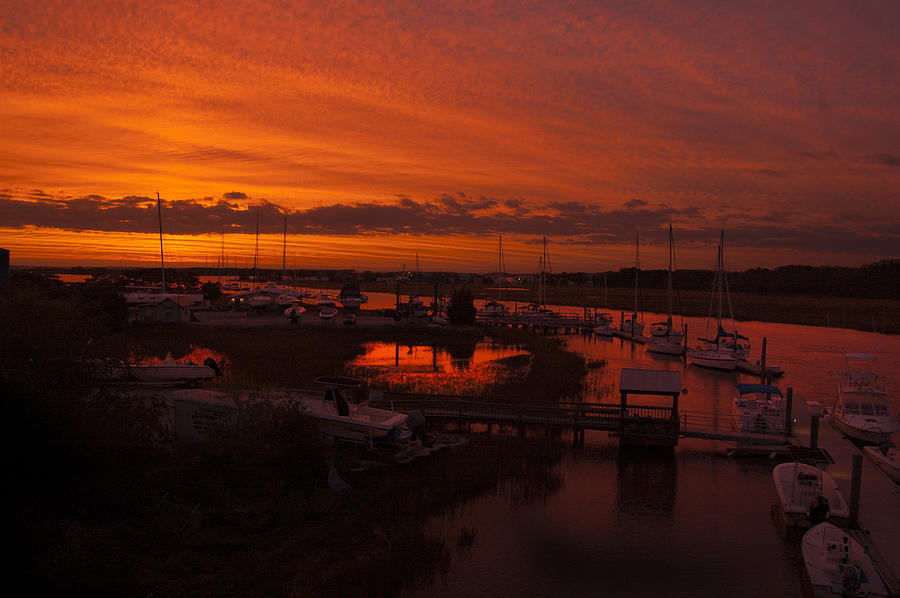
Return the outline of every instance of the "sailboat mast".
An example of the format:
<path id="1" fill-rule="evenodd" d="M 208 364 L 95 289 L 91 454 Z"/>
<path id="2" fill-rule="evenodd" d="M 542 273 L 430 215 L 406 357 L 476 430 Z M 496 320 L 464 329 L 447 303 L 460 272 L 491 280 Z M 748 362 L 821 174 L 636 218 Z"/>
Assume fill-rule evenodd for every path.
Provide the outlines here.
<path id="1" fill-rule="evenodd" d="M 285 273 L 286 251 L 286 215 L 284 215 L 283 228 L 283 257 L 282 270 L 281 274 L 282 286 L 284 283 Z"/>
<path id="2" fill-rule="evenodd" d="M 547 265 L 547 242 L 546 237 L 543 237 L 543 250 L 541 262 L 541 273 L 540 286 L 539 301 L 541 306 L 545 306 L 545 272 Z"/>
<path id="3" fill-rule="evenodd" d="M 254 286 L 258 286 L 258 252 L 259 230 L 259 215 L 257 212 L 256 217 L 256 238 L 255 243 L 254 266 Z"/>
<path id="4" fill-rule="evenodd" d="M 498 233 L 498 271 L 502 276 L 506 276 L 503 273 L 502 246 L 502 233 Z M 498 302 L 502 300 L 502 293 L 501 289 L 500 278 L 498 278 L 497 291 Z"/>
<path id="5" fill-rule="evenodd" d="M 723 279 L 724 275 L 723 258 L 724 230 L 721 230 L 720 243 L 718 250 L 717 263 L 717 279 L 716 283 L 717 301 L 717 337 L 718 335 L 718 331 L 721 327 L 723 300 Z"/>
<path id="6" fill-rule="evenodd" d="M 635 279 L 634 302 L 634 313 L 636 317 L 638 309 L 638 296 L 639 288 L 638 283 L 639 261 L 639 237 L 637 232 L 635 236 L 636 240 L 635 267 Z"/>
<path id="7" fill-rule="evenodd" d="M 164 264 L 163 241 L 162 230 L 161 207 L 161 201 L 159 193 L 157 191 L 158 224 L 159 228 L 160 252 L 162 283 L 163 293 L 167 292 L 166 291 L 165 268 Z"/>
<path id="8" fill-rule="evenodd" d="M 671 325 L 673 308 L 672 301 L 673 286 L 672 279 L 673 274 L 674 244 L 672 226 L 670 223 L 669 228 L 669 259 L 667 283 L 667 324 L 670 331 L 671 331 Z"/>

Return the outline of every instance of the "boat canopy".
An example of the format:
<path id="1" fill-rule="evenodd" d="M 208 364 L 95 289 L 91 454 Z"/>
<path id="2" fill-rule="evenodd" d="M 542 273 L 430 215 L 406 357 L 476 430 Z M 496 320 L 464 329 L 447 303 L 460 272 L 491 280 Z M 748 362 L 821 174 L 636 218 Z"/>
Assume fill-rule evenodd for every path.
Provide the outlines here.
<path id="1" fill-rule="evenodd" d="M 762 394 L 768 394 L 780 396 L 783 396 L 779 388 L 770 385 L 747 383 L 742 383 L 737 386 L 740 395 L 755 393 Z"/>
<path id="2" fill-rule="evenodd" d="M 749 340 L 749 338 L 745 336 L 741 335 L 736 332 L 732 333 L 726 332 L 720 325 L 717 335 L 717 339 L 723 337 L 727 337 L 745 340 Z"/>

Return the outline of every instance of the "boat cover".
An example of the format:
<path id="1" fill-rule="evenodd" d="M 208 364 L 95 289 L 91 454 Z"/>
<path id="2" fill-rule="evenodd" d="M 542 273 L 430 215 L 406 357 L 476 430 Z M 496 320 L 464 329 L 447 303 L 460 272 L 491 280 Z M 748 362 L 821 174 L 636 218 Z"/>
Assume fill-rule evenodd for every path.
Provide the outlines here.
<path id="1" fill-rule="evenodd" d="M 777 387 L 761 384 L 743 383 L 738 385 L 738 391 L 741 395 L 753 393 L 777 395 L 778 396 L 783 396 L 781 391 Z"/>

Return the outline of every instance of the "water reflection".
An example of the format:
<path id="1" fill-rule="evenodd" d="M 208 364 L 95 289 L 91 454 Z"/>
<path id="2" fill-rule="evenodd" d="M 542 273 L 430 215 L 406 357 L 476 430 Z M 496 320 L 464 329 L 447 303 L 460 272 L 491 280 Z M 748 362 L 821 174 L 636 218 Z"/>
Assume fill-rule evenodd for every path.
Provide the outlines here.
<path id="1" fill-rule="evenodd" d="M 659 522 L 672 520 L 676 501 L 677 475 L 677 462 L 673 453 L 662 451 L 631 448 L 618 451 L 616 458 L 616 487 L 615 510 L 617 517 L 625 524 L 629 524 L 632 519 L 653 519 Z"/>
<path id="2" fill-rule="evenodd" d="M 364 354 L 348 364 L 346 370 L 350 375 L 368 379 L 392 389 L 414 392 L 449 394 L 479 394 L 492 385 L 525 375 L 530 364 L 530 353 L 524 349 L 482 341 L 470 343 L 455 343 L 450 347 L 431 345 L 408 345 L 397 343 L 371 343 L 366 345 Z"/>

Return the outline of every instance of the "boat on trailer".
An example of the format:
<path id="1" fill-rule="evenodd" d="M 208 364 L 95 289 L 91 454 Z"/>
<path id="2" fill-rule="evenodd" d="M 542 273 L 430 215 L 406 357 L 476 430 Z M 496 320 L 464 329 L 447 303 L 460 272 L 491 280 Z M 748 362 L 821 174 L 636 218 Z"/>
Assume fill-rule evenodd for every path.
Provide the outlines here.
<path id="1" fill-rule="evenodd" d="M 415 427 L 424 423 L 424 419 L 419 411 L 407 414 L 372 407 L 368 404 L 371 397 L 366 383 L 362 380 L 346 377 L 318 377 L 315 382 L 326 385 L 325 393 L 320 396 L 303 396 L 293 406 L 313 418 L 320 433 L 348 442 L 372 445 L 379 444 L 393 444 L 405 442 L 411 438 Z"/>
<path id="2" fill-rule="evenodd" d="M 137 384 L 151 386 L 184 386 L 195 387 L 201 383 L 213 380 L 219 372 L 219 366 L 209 357 L 202 365 L 189 362 L 178 362 L 169 354 L 160 362 L 125 362 L 109 360 L 95 364 L 94 370 L 102 381 L 112 383 Z"/>
<path id="3" fill-rule="evenodd" d="M 807 576 L 814 598 L 878 598 L 891 596 L 887 586 L 864 548 L 854 537 L 850 531 L 842 529 L 828 522 L 822 522 L 808 530 L 802 539 L 802 549 Z"/>

